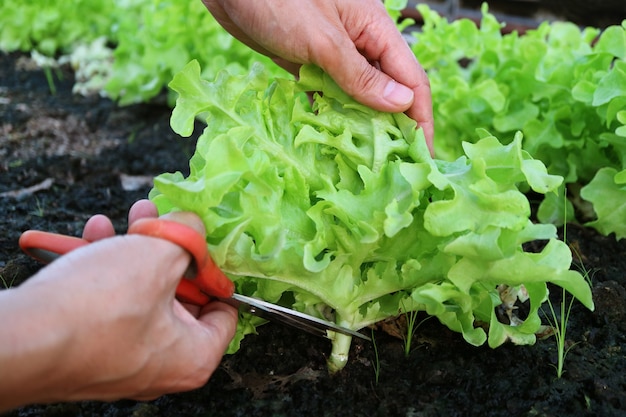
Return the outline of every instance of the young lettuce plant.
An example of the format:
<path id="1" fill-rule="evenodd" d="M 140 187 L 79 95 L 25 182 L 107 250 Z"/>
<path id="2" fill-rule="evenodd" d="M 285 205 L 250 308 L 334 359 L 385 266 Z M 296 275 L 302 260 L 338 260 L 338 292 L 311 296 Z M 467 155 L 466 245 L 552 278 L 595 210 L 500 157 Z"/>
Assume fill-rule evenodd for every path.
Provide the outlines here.
<path id="1" fill-rule="evenodd" d="M 207 243 L 217 264 L 235 281 L 239 292 L 335 321 L 339 325 L 357 330 L 401 312 L 425 311 L 475 345 L 499 346 L 507 340 L 525 344 L 535 342 L 535 331 L 541 326 L 538 310 L 547 297 L 547 281 L 563 287 L 589 308 L 593 307 L 590 290 L 579 273 L 569 270 L 572 255 L 565 244 L 557 239 L 555 226 L 531 223 L 529 202 L 518 188 L 521 183 L 539 193 L 554 191 L 563 179 L 547 174 L 545 166 L 521 149 L 521 134 L 505 146 L 487 132 L 479 129 L 477 144 L 464 143 L 465 156 L 451 162 L 431 159 L 421 131 L 406 115 L 377 112 L 354 101 L 317 67 L 303 66 L 299 81 L 278 78 L 272 81 L 260 64 L 243 77 L 223 72 L 211 83 L 202 79 L 199 63 L 192 61 L 169 84 L 179 95 L 170 121 L 175 132 L 188 137 L 194 129 L 194 119 L 201 114 L 207 125 L 190 160 L 190 174 L 166 173 L 158 176 L 150 196 L 162 213 L 174 210 L 191 210 L 201 217 L 207 229 Z M 498 322 L 494 309 L 501 303 L 497 287 L 500 283 L 514 287 L 524 285 L 529 295 L 530 311 L 527 319 L 518 326 Z M 335 334 L 328 363 L 330 371 L 340 370 L 347 363 L 351 337 Z M 254 331 L 255 323 L 243 317 L 230 351 L 236 351 L 244 334 Z M 540 253 L 524 253 L 521 244 L 537 239 L 549 240 Z M 312 106 L 305 92 L 316 92 Z M 489 325 L 487 335 L 480 323 Z"/>

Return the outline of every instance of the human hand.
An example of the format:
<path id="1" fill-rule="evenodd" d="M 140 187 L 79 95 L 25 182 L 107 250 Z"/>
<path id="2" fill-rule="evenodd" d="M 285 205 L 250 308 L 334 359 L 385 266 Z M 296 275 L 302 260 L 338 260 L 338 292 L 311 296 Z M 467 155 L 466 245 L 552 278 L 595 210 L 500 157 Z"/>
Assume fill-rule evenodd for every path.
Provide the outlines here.
<path id="1" fill-rule="evenodd" d="M 238 311 L 224 303 L 214 302 L 203 307 L 187 308 L 174 299 L 177 285 L 191 258 L 184 249 L 165 240 L 141 235 L 115 236 L 110 220 L 103 216 L 94 216 L 86 224 L 83 237 L 93 243 L 61 257 L 16 289 L 0 292 L 0 309 L 15 318 L 9 329 L 0 330 L 2 341 L 5 331 L 14 342 L 15 350 L 0 347 L 0 361 L 5 375 L 14 375 L 0 383 L 0 409 L 35 402 L 71 401 L 88 399 L 111 400 L 123 398 L 150 399 L 166 393 L 196 388 L 204 384 L 218 365 L 227 346 L 235 333 Z M 129 224 L 142 217 L 156 217 L 156 207 L 145 200 L 134 204 L 129 213 Z M 204 233 L 200 219 L 189 213 L 173 213 L 167 218 L 189 225 Z"/>
<path id="2" fill-rule="evenodd" d="M 434 132 L 430 85 L 426 74 L 386 11 L 381 0 L 201 0 L 221 25 L 235 37 L 256 51 L 268 56 L 284 68 L 297 75 L 300 65 L 309 63 L 316 64 L 327 72 L 343 90 L 360 102 L 378 110 L 392 112 L 405 112 L 422 127 L 431 153 Z"/>

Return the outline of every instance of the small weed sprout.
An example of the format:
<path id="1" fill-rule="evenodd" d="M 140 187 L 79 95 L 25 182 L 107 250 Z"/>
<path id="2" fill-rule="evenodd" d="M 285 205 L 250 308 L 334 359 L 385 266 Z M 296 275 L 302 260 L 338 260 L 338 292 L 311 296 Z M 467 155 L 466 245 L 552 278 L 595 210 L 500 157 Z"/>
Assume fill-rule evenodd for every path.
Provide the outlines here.
<path id="1" fill-rule="evenodd" d="M 56 78 L 61 81 L 63 80 L 63 74 L 59 66 L 59 62 L 55 58 L 44 55 L 36 51 L 32 51 L 31 56 L 33 60 L 43 71 L 46 78 L 51 95 L 56 95 L 57 91 L 54 79 L 56 74 Z"/>
<path id="2" fill-rule="evenodd" d="M 563 374 L 563 370 L 565 359 L 570 349 L 576 345 L 577 342 L 566 348 L 565 348 L 567 324 L 573 303 L 575 297 L 571 297 L 568 304 L 566 299 L 567 293 L 563 288 L 559 315 L 557 315 L 552 302 L 548 299 L 547 303 L 550 310 L 550 316 L 544 313 L 553 332 L 557 347 L 557 365 L 555 366 L 557 378 L 561 378 Z"/>
<path id="3" fill-rule="evenodd" d="M 54 82 L 54 78 L 52 73 L 52 69 L 48 66 L 45 66 L 43 69 L 49 88 L 50 92 L 52 95 L 56 95 L 57 89 L 56 91 L 56 86 Z"/>
<path id="4" fill-rule="evenodd" d="M 550 299 L 548 298 L 547 303 L 550 310 L 550 315 L 544 313 L 549 325 L 553 332 L 557 347 L 557 363 L 555 367 L 557 378 L 561 378 L 564 372 L 564 364 L 566 357 L 569 352 L 578 342 L 574 343 L 566 348 L 566 336 L 567 326 L 574 300 L 573 295 L 567 303 L 567 292 L 563 287 L 562 292 L 562 298 L 558 316 Z M 591 286 L 593 273 L 586 268 L 581 255 L 579 251 L 571 245 L 568 245 L 578 260 L 577 266 L 580 270 L 588 284 Z M 567 225 L 565 222 L 563 234 L 563 241 L 567 243 Z M 567 189 L 564 197 L 567 198 Z"/>
<path id="5" fill-rule="evenodd" d="M 35 196 L 36 207 L 32 210 L 29 213 L 37 217 L 44 217 L 45 213 L 45 211 L 43 205 L 40 200 L 36 197 Z"/>
<path id="6" fill-rule="evenodd" d="M 411 351 L 412 343 L 413 338 L 416 331 L 425 321 L 433 316 L 429 316 L 417 323 L 417 319 L 419 312 L 415 310 L 408 311 L 403 302 L 401 304 L 403 309 L 406 320 L 407 326 L 406 333 L 407 334 L 403 335 L 405 357 L 409 357 Z"/>
<path id="7" fill-rule="evenodd" d="M 14 275 L 12 279 L 7 279 L 4 275 L 0 274 L 0 280 L 5 289 L 11 289 L 16 279 L 17 275 Z"/>
<path id="8" fill-rule="evenodd" d="M 378 350 L 374 334 L 374 330 L 372 328 L 371 333 L 371 338 L 374 351 L 374 367 L 375 379 L 375 383 L 377 386 L 379 382 L 380 372 L 380 361 L 379 357 Z"/>

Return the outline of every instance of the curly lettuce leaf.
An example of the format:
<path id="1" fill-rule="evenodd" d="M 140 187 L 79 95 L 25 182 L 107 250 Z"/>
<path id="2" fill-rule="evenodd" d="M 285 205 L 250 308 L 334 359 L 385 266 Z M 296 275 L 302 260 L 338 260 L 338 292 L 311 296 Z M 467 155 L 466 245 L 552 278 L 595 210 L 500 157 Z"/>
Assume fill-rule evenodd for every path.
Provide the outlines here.
<path id="1" fill-rule="evenodd" d="M 614 233 L 618 239 L 626 237 L 626 192 L 626 169 L 619 172 L 613 168 L 607 167 L 599 170 L 597 174 L 591 182 L 581 190 L 581 196 L 586 200 L 591 202 L 598 217 L 595 221 L 590 222 L 589 225 L 595 228 L 602 233 L 607 234 Z"/>

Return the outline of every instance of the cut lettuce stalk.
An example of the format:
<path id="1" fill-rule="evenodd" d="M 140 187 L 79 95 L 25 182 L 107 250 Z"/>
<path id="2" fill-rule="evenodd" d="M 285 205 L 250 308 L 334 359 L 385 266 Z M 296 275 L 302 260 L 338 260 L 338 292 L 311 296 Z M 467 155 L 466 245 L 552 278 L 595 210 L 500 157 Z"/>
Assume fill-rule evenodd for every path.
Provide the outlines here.
<path id="1" fill-rule="evenodd" d="M 538 193 L 554 192 L 563 178 L 547 174 L 544 164 L 531 158 L 521 147 L 521 133 L 505 146 L 487 132 L 479 129 L 477 143 L 462 145 L 466 155 L 450 163 L 431 158 L 421 131 L 406 115 L 377 112 L 354 101 L 317 67 L 303 66 L 299 81 L 269 78 L 263 67 L 257 64 L 245 77 L 222 72 L 212 83 L 202 79 L 199 64 L 192 60 L 169 85 L 179 95 L 171 120 L 173 130 L 186 137 L 192 133 L 195 119 L 201 115 L 207 124 L 190 161 L 190 174 L 166 173 L 157 177 L 150 196 L 162 213 L 177 210 L 191 210 L 201 217 L 207 229 L 207 243 L 217 264 L 235 281 L 239 292 L 329 319 L 354 331 L 406 311 L 425 311 L 475 345 L 499 346 L 507 340 L 522 344 L 533 343 L 541 323 L 537 311 L 546 298 L 548 281 L 564 288 L 589 308 L 594 308 L 589 287 L 580 274 L 570 270 L 571 255 L 566 245 L 556 239 L 556 227 L 531 223 L 529 202 L 518 187 L 530 188 Z M 497 286 L 524 287 L 530 306 L 529 316 L 520 324 L 500 323 L 495 312 L 501 302 Z M 328 368 L 337 372 L 348 360 L 350 337 L 335 336 Z M 244 334 L 253 332 L 258 322 L 243 316 L 230 352 L 236 351 Z M 539 238 L 548 242 L 540 253 L 526 253 L 521 245 Z M 315 92 L 313 106 L 304 93 Z"/>

